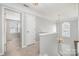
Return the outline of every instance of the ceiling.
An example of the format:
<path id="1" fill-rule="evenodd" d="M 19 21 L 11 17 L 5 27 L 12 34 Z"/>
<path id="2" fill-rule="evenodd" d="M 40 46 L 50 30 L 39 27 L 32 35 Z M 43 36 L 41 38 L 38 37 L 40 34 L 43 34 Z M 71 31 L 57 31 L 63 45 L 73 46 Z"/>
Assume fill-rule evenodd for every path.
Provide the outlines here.
<path id="1" fill-rule="evenodd" d="M 28 3 L 26 4 L 30 6 L 29 7 L 36 11 L 41 13 L 44 14 L 51 14 L 51 12 L 56 12 L 61 9 L 63 8 L 67 8 L 67 7 L 72 5 L 73 4 L 63 3 L 40 3 L 37 5 L 36 6 L 32 4 Z"/>
<path id="2" fill-rule="evenodd" d="M 48 20 L 55 21 L 59 19 L 60 18 L 61 19 L 66 18 L 70 18 L 78 16 L 78 4 L 76 3 L 38 3 L 38 5 L 34 5 L 33 3 L 5 3 L 2 5 L 6 5 L 10 7 L 15 8 L 20 10 L 25 11 L 31 14 L 38 15 L 41 17 L 42 16 L 44 18 Z M 26 8 L 24 5 L 24 4 L 28 6 Z"/>
<path id="3" fill-rule="evenodd" d="M 62 15 L 61 16 L 66 18 L 69 17 L 73 17 L 77 15 L 77 11 L 78 7 L 77 9 L 77 4 L 73 3 L 38 3 L 38 5 L 34 5 L 31 3 L 26 3 L 26 5 L 30 6 L 28 7 L 35 11 L 44 16 L 47 18 L 52 20 L 53 19 L 58 19 L 58 15 Z"/>

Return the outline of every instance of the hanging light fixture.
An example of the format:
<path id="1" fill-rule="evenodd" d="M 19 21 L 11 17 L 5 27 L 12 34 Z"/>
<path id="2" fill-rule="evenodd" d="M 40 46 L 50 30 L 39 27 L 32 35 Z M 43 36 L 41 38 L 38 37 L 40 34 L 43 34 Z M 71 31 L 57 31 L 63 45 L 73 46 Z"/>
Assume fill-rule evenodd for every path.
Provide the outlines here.
<path id="1" fill-rule="evenodd" d="M 37 6 L 38 4 L 38 0 L 33 0 L 33 1 L 32 5 Z"/>

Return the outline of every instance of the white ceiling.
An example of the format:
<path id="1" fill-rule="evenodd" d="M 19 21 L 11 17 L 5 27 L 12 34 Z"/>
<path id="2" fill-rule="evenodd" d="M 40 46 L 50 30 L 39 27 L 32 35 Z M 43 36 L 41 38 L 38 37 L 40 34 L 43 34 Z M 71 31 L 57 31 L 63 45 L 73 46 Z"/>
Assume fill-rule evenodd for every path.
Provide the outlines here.
<path id="1" fill-rule="evenodd" d="M 38 3 L 38 5 L 36 6 L 33 5 L 33 3 L 4 3 L 3 5 L 9 6 L 10 7 L 15 8 L 19 10 L 21 10 L 28 13 L 40 16 L 41 18 L 41 16 L 46 19 L 53 21 L 55 21 L 59 19 L 58 15 L 60 15 L 60 18 L 69 18 L 78 16 L 78 4 L 72 3 Z M 22 6 L 25 4 L 29 6 L 29 8 Z"/>
<path id="2" fill-rule="evenodd" d="M 36 11 L 41 13 L 44 14 L 49 15 L 53 13 L 54 12 L 56 12 L 64 8 L 66 8 L 72 5 L 73 4 L 63 3 L 40 3 L 36 6 L 35 6 L 31 4 L 27 4 Z"/>
<path id="3" fill-rule="evenodd" d="M 52 20 L 53 19 L 57 19 L 59 14 L 62 16 L 60 17 L 66 17 L 64 18 L 71 17 L 75 17 L 77 14 L 77 4 L 73 3 L 40 3 L 37 5 L 36 6 L 30 3 L 26 3 L 26 5 L 27 5 L 33 10 L 46 17 L 47 17 L 47 18 Z"/>

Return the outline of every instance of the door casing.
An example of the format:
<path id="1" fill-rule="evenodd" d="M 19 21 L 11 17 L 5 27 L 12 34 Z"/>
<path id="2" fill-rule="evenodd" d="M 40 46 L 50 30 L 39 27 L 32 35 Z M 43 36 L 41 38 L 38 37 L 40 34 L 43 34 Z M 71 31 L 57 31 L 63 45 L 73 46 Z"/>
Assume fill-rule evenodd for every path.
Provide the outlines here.
<path id="1" fill-rule="evenodd" d="M 0 53 L 0 55 L 4 55 L 5 51 L 5 47 L 6 49 L 5 44 L 7 43 L 6 40 L 6 22 L 5 17 L 6 13 L 5 15 L 5 10 L 7 9 L 20 13 L 20 19 L 21 23 L 20 24 L 21 28 L 20 29 L 22 34 L 22 23 L 23 15 L 22 17 L 23 13 L 23 12 L 19 10 L 16 10 L 16 9 L 3 6 L 2 7 L 2 32 L 3 30 L 2 37 L 2 53 Z M 22 42 L 21 43 L 23 49 L 23 38 L 21 33 L 21 38 Z"/>

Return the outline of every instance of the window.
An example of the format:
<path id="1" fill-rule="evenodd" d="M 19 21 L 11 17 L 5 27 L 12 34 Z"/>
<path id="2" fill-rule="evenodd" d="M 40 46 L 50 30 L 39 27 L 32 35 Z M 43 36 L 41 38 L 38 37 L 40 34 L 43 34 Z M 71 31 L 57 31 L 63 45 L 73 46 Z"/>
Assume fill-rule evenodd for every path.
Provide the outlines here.
<path id="1" fill-rule="evenodd" d="M 9 22 L 10 33 L 19 33 L 20 31 L 20 22 L 19 21 L 11 20 Z"/>
<path id="2" fill-rule="evenodd" d="M 62 25 L 62 36 L 66 37 L 70 37 L 70 23 L 68 22 L 64 22 Z"/>

